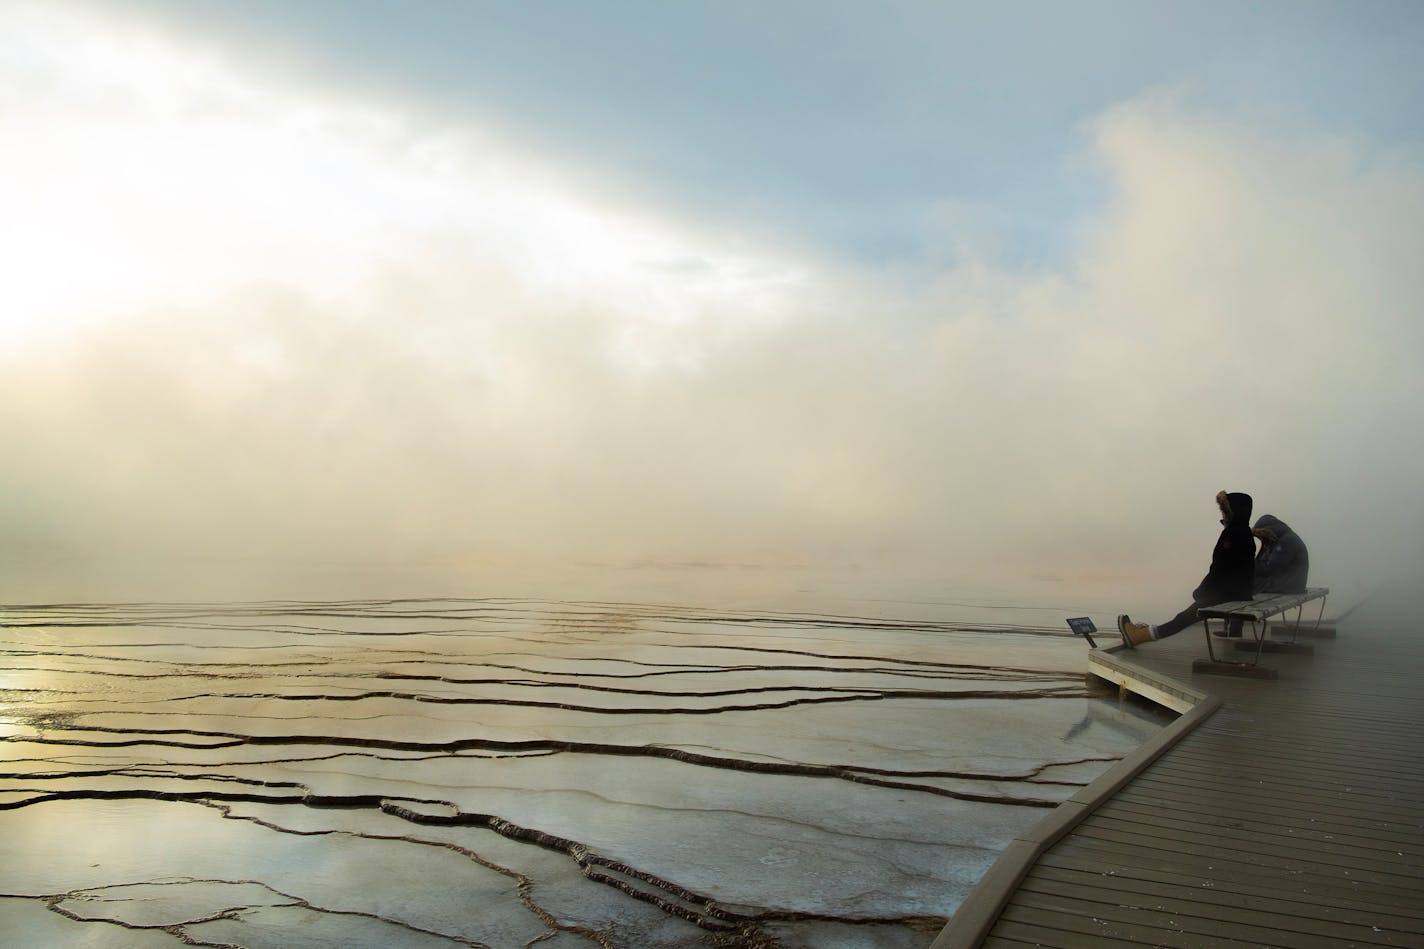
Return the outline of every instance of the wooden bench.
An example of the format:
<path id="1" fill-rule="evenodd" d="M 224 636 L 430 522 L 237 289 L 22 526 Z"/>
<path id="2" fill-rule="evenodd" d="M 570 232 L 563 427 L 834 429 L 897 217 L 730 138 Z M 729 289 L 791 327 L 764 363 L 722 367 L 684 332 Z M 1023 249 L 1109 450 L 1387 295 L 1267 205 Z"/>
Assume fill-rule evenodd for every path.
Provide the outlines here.
<path id="1" fill-rule="evenodd" d="M 1303 593 L 1273 593 L 1257 594 L 1249 600 L 1225 602 L 1198 609 L 1198 615 L 1204 626 L 1210 659 L 1193 662 L 1193 671 L 1257 676 L 1264 678 L 1275 678 L 1275 671 L 1259 666 L 1259 658 L 1266 642 L 1266 623 L 1272 617 L 1283 616 L 1292 610 L 1296 611 L 1294 622 L 1290 627 L 1292 644 L 1300 631 L 1304 605 L 1320 600 L 1320 609 L 1313 626 L 1318 627 L 1322 619 L 1329 588 L 1307 588 Z M 1250 622 L 1254 639 L 1254 654 L 1250 662 L 1232 662 L 1218 659 L 1215 654 L 1212 629 L 1213 620 L 1222 623 L 1221 635 L 1225 635 L 1233 622 Z M 1243 641 L 1240 645 L 1248 649 L 1250 644 Z"/>

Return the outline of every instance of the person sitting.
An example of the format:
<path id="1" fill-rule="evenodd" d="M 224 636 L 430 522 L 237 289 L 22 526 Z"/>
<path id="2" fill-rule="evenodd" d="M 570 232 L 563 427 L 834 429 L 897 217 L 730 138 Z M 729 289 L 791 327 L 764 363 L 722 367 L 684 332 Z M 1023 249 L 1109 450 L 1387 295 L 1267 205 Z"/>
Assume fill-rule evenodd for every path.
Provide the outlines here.
<path id="1" fill-rule="evenodd" d="M 1171 619 L 1159 625 L 1134 623 L 1127 614 L 1118 615 L 1118 627 L 1125 646 L 1132 648 L 1144 643 L 1173 635 L 1197 622 L 1199 608 L 1230 601 L 1250 599 L 1252 595 L 1255 563 L 1255 547 L 1250 525 L 1252 498 L 1246 493 L 1220 491 L 1216 496 L 1222 530 L 1214 547 L 1208 572 L 1192 594 L 1192 603 Z M 1241 632 L 1241 620 L 1233 620 L 1230 625 L 1228 635 L 1239 636 Z"/>
<path id="2" fill-rule="evenodd" d="M 1254 593 L 1300 593 L 1306 590 L 1309 567 L 1309 558 L 1306 546 L 1297 533 L 1277 517 L 1267 514 L 1257 520 L 1252 532 L 1262 545 L 1254 561 Z"/>

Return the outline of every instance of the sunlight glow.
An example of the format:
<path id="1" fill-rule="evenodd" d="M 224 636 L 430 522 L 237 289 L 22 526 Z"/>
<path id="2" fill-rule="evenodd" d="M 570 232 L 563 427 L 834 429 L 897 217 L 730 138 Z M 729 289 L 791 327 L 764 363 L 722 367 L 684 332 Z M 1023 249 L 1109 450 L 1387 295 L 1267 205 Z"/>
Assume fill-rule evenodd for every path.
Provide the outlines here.
<path id="1" fill-rule="evenodd" d="M 575 297 L 643 322 L 683 322 L 715 308 L 745 318 L 764 318 L 774 298 L 799 281 L 800 268 L 658 220 L 651 214 L 583 199 L 560 181 L 557 171 L 516 156 L 476 130 L 419 129 L 410 118 L 303 90 L 267 88 L 198 48 L 76 8 L 22 4 L 0 11 L 0 113 L 0 257 L 9 263 L 0 341 L 156 308 L 205 311 L 245 286 L 286 286 L 327 302 L 359 298 L 384 266 L 433 253 L 464 266 L 500 271 L 536 293 Z"/>

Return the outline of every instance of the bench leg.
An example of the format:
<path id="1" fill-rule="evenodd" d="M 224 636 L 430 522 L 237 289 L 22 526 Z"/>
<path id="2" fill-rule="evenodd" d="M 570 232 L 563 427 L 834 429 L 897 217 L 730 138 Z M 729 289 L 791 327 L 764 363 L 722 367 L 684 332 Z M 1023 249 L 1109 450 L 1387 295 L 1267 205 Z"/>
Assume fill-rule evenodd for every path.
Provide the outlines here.
<path id="1" fill-rule="evenodd" d="M 1266 635 L 1265 621 L 1258 622 L 1254 617 L 1251 621 L 1254 636 L 1256 640 L 1256 652 L 1251 664 L 1258 664 L 1264 646 Z"/>
<path id="2" fill-rule="evenodd" d="M 1288 612 L 1283 615 L 1285 622 L 1280 625 L 1289 629 L 1290 633 L 1289 643 L 1294 644 L 1298 637 L 1301 619 L 1303 612 L 1303 606 L 1296 607 L 1296 615 L 1293 621 L 1289 618 Z"/>
<path id="3" fill-rule="evenodd" d="M 1293 623 L 1288 618 L 1285 622 L 1276 624 L 1275 632 L 1282 635 L 1282 638 L 1270 638 L 1269 620 L 1262 620 L 1264 637 L 1258 640 L 1256 647 L 1259 660 L 1259 653 L 1263 651 L 1308 655 L 1313 654 L 1313 647 L 1298 641 L 1303 612 L 1303 605 L 1296 607 L 1297 613 Z M 1237 645 L 1238 651 L 1244 651 L 1252 648 L 1251 644 L 1240 641 Z M 1289 631 L 1289 639 L 1285 639 L 1284 634 Z M 1282 616 L 1289 617 L 1288 609 Z"/>
<path id="4" fill-rule="evenodd" d="M 1254 654 L 1249 662 L 1216 658 L 1211 631 L 1211 619 L 1203 616 L 1202 620 L 1207 640 L 1209 659 L 1193 661 L 1193 671 L 1217 674 L 1240 675 L 1257 678 L 1274 679 L 1278 676 L 1276 670 L 1261 666 L 1259 662 L 1266 641 L 1268 625 L 1265 621 L 1252 617 L 1241 617 L 1242 625 L 1249 618 L 1252 625 L 1252 633 L 1254 640 Z M 1238 651 L 1252 650 L 1252 644 L 1243 639 L 1234 641 Z M 1233 618 L 1221 618 L 1223 633 L 1229 632 Z"/>
<path id="5" fill-rule="evenodd" d="M 1282 624 L 1277 629 L 1290 628 L 1290 638 L 1288 642 L 1279 643 L 1279 648 L 1284 651 L 1307 653 L 1313 653 L 1313 647 L 1299 642 L 1299 639 L 1303 632 L 1306 636 L 1313 638 L 1320 633 L 1326 599 L 1322 596 L 1318 613 L 1313 623 L 1303 629 L 1305 603 L 1296 608 L 1296 616 L 1293 624 Z"/>
<path id="6" fill-rule="evenodd" d="M 1296 624 L 1292 627 L 1287 623 L 1277 624 L 1277 632 L 1284 632 L 1286 628 L 1290 630 L 1292 644 L 1302 634 L 1310 638 L 1333 638 L 1336 634 L 1335 626 L 1323 627 L 1323 615 L 1328 599 L 1328 595 L 1320 598 L 1320 603 L 1317 616 L 1308 627 L 1304 625 L 1303 616 L 1303 603 L 1299 608 Z"/>

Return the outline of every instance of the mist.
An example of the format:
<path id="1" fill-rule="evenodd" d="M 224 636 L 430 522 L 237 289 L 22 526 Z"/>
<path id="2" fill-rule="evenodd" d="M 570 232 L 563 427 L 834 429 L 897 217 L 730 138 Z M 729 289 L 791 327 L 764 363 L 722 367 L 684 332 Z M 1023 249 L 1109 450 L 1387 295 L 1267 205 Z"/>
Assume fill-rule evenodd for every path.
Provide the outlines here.
<path id="1" fill-rule="evenodd" d="M 1242 489 L 1310 544 L 1313 583 L 1332 586 L 1345 606 L 1389 577 L 1421 574 L 1421 392 L 1424 153 L 1303 126 L 1258 127 L 1193 107 L 1172 90 L 1140 90 L 1093 118 L 1071 160 L 1091 168 L 1105 193 L 1060 265 L 1008 266 L 971 226 L 933 236 L 953 253 L 897 263 L 857 263 L 796 242 L 725 230 L 590 184 L 561 156 L 530 155 L 492 127 L 264 81 L 261 74 L 154 34 L 126 34 L 77 14 L 47 17 L 28 7 L 6 15 L 39 52 L 0 60 L 0 206 L 14 209 L 0 229 L 8 288 L 0 292 L 0 597 L 12 602 L 45 598 L 500 593 L 559 587 L 581 570 L 682 564 L 727 592 L 831 594 L 851 578 L 867 596 L 945 598 L 961 590 L 1146 612 L 1180 606 L 1205 569 L 1216 530 L 1214 493 Z"/>

